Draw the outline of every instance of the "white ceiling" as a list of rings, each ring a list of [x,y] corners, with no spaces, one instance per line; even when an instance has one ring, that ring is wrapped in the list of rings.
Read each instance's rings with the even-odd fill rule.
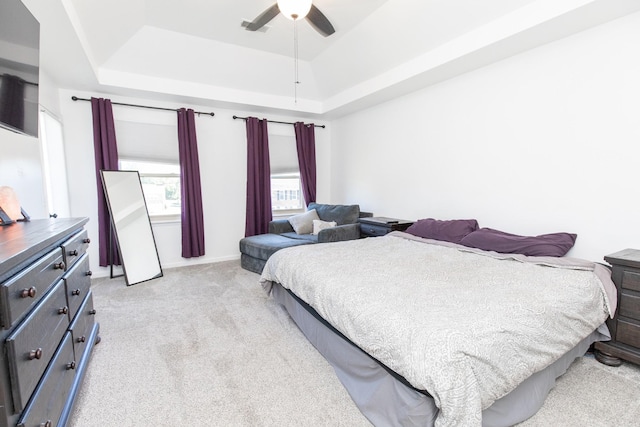
[[[63,88],[190,102],[200,105],[241,107],[247,109],[273,110],[307,116],[330,117],[351,112],[418,89],[640,9],[639,0],[313,0],[334,26],[337,32],[325,39],[305,21],[298,22],[299,69],[300,85],[294,85],[293,22],[279,15],[268,24],[265,32],[248,32],[241,26],[242,20],[252,20],[275,2],[267,0],[22,0],[41,22],[41,68]]]

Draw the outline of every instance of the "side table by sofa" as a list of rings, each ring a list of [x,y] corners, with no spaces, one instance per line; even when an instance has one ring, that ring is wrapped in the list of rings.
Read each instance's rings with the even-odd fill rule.
[[[360,222],[361,237],[375,237],[382,236],[392,231],[403,231],[405,230],[414,223],[414,221],[404,220],[394,218],[382,217],[370,217],[368,218],[360,218],[359,222]]]

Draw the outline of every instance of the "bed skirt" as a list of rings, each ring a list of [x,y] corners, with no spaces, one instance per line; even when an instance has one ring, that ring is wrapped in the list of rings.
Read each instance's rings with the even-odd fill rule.
[[[433,426],[439,410],[433,400],[426,392],[415,389],[402,378],[377,362],[324,321],[313,309],[279,284],[274,283],[271,294],[275,300],[285,307],[291,317],[306,337],[332,366],[341,382],[365,417],[376,427],[395,426]],[[545,369],[534,374],[507,395],[498,400],[482,412],[483,421],[482,425],[488,427],[508,427],[523,421],[534,415],[542,406],[550,390],[554,387],[556,379],[564,373],[576,358],[583,356],[594,341],[610,340],[608,328],[603,324],[571,350]]]

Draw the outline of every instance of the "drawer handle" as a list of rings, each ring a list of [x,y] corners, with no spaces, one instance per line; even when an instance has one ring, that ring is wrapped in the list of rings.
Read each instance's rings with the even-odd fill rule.
[[[96,314],[96,310],[94,309],[90,310],[89,313],[90,315],[94,315]]]
[[[91,272],[90,270],[86,272],[85,275],[88,276],[92,276],[93,272],[92,274],[92,270]]]
[[[29,356],[29,360],[37,359],[41,359],[42,355],[42,350],[43,349],[39,348],[38,349],[30,351]]]
[[[85,238],[84,240],[83,238],[83,243],[88,244],[89,244],[91,240],[89,239],[91,238]]]
[[[68,312],[68,307],[64,306],[66,307],[63,307],[58,310],[58,314],[67,314]]]
[[[72,296],[76,296],[80,295],[80,289],[75,289],[71,292]]]
[[[40,424],[40,427],[52,427],[52,422],[51,420],[47,420],[46,422]]]
[[[66,369],[68,370],[75,369],[76,365],[75,361],[73,361],[71,362],[66,364]]]
[[[78,338],[77,337],[77,342],[80,343],[84,343],[86,341],[86,337],[84,335],[82,336]]]
[[[29,298],[27,297],[33,298],[35,297],[37,293],[37,289],[34,287],[33,287],[26,289],[26,288],[21,291],[20,296],[22,298]]]
[[[54,270],[55,269],[59,269],[64,270],[65,268],[65,264],[64,262],[60,262],[53,265]]]
[[[77,250],[73,250],[69,252],[68,255],[71,256],[78,256],[78,252]]]

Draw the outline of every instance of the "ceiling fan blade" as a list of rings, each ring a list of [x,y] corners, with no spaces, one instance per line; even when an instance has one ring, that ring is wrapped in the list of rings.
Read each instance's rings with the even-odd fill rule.
[[[280,12],[276,2],[275,4],[266,10],[246,26],[246,30],[255,31],[261,28],[269,22],[278,15]]]
[[[325,37],[329,36],[335,32],[335,29],[326,17],[316,6],[312,4],[309,12],[306,17],[307,21],[311,24],[313,28]]]

